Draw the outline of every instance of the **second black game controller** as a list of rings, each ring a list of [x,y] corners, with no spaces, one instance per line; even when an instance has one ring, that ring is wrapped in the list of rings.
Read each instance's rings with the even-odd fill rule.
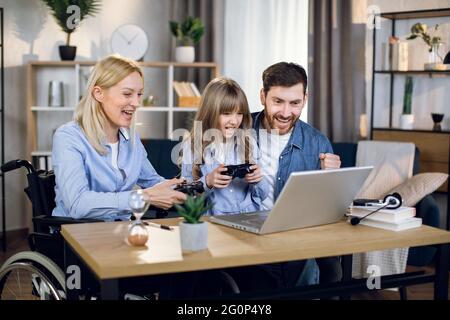
[[[191,182],[189,183],[185,181],[177,185],[174,189],[175,190],[184,193],[188,195],[195,196],[199,194],[204,192],[204,189],[203,184],[201,181],[197,181]]]
[[[244,178],[246,174],[251,173],[255,170],[253,170],[249,168],[253,165],[249,164],[241,164],[237,165],[229,165],[224,167],[227,168],[227,171],[222,172],[222,174],[230,176],[234,179],[235,178]]]

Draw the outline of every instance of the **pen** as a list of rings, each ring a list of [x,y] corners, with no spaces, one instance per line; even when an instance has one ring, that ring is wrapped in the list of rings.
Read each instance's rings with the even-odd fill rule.
[[[144,224],[146,224],[146,225],[154,227],[159,228],[166,230],[172,231],[173,229],[172,227],[165,225],[145,221]]]

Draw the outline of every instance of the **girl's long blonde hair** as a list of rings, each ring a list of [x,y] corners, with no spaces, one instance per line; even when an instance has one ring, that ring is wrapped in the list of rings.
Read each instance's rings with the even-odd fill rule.
[[[106,140],[105,125],[108,120],[100,103],[93,97],[93,90],[96,85],[104,89],[111,88],[133,72],[138,72],[143,79],[143,72],[136,62],[130,59],[122,57],[118,55],[110,55],[97,63],[91,73],[88,81],[85,95],[83,96],[75,110],[74,119],[82,129],[87,139],[96,151],[103,155],[107,153],[104,143]]]
[[[229,78],[224,77],[220,77],[211,81],[206,87],[202,96],[199,109],[194,120],[199,121],[202,125],[202,132],[195,132],[196,126],[194,125],[190,132],[189,136],[191,144],[191,153],[193,161],[192,169],[193,177],[196,180],[201,177],[200,164],[204,162],[203,155],[205,148],[212,142],[203,140],[205,131],[211,129],[217,129],[220,127],[219,118],[220,114],[235,112],[239,112],[243,114],[242,124],[238,127],[241,129],[250,129],[252,125],[252,121],[247,99],[245,93],[235,81]],[[242,133],[235,138],[240,139],[241,146],[245,146],[245,162],[251,162],[251,145],[249,139]],[[201,150],[195,150],[195,146],[200,144],[195,144],[196,137],[202,137],[201,146]],[[203,159],[195,159],[195,155],[201,155]]]

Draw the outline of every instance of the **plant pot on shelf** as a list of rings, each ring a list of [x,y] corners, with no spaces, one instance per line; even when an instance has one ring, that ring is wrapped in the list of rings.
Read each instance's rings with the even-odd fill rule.
[[[413,129],[414,121],[414,115],[412,114],[402,114],[400,118],[400,128],[402,129],[409,130]]]
[[[65,45],[63,46],[59,46],[59,52],[61,60],[66,61],[71,61],[75,60],[76,55],[76,51],[77,47],[75,46],[69,46]]]
[[[179,223],[180,235],[181,247],[183,252],[190,252],[203,250],[207,248],[208,230],[208,226],[206,222],[194,223],[195,224],[183,222]]]
[[[176,62],[185,63],[190,63],[194,62],[195,58],[195,48],[192,46],[178,46],[180,47],[176,47],[175,56],[175,58]]]

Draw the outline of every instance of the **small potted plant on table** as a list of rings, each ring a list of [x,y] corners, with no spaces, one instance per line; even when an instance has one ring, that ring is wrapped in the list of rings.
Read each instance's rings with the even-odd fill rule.
[[[186,201],[183,206],[174,205],[178,212],[184,219],[179,225],[180,231],[181,248],[183,252],[196,251],[202,250],[207,248],[207,239],[208,231],[206,222],[200,220],[201,216],[207,212],[212,206],[211,204],[207,204],[206,194],[204,193],[199,196],[188,196]]]

